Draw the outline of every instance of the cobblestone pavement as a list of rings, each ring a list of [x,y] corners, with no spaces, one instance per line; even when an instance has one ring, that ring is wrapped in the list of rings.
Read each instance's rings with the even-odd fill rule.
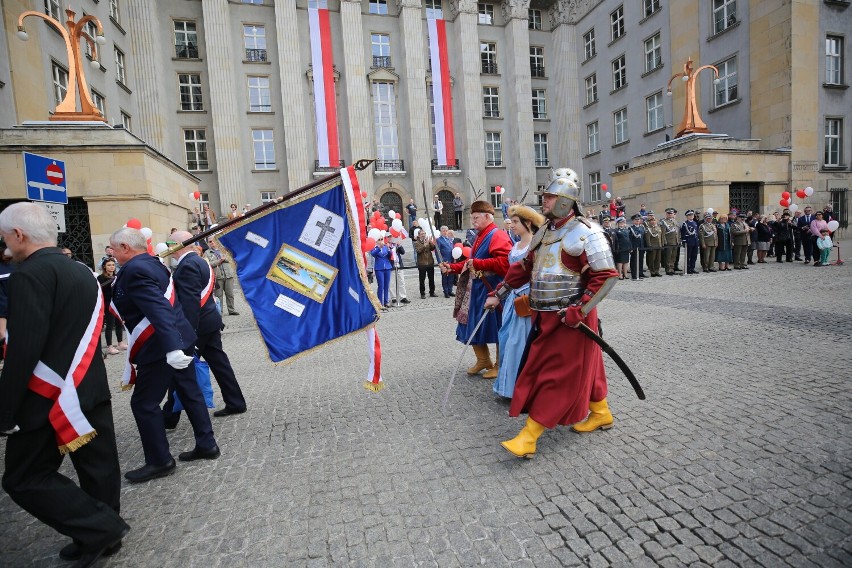
[[[132,528],[120,553],[102,563],[111,566],[539,566],[849,566],[852,562],[852,393],[852,291],[851,264],[816,269],[799,263],[778,265],[773,261],[748,271],[620,282],[601,308],[606,337],[635,371],[649,398],[639,402],[613,362],[607,361],[615,429],[581,436],[563,427],[544,433],[535,460],[514,460],[498,444],[516,433],[523,420],[507,418],[507,404],[495,398],[488,380],[459,377],[444,415],[439,407],[461,347],[455,342],[450,299],[418,299],[416,273],[408,272],[409,306],[390,310],[379,322],[386,389],[376,395],[362,388],[366,373],[366,341],[362,333],[278,367],[269,363],[243,300],[239,299],[240,316],[228,317],[225,342],[251,406],[248,414],[213,420],[223,457],[213,462],[180,464],[174,476],[140,485],[123,485],[122,508]],[[19,509],[4,492],[0,497],[0,566],[63,566],[56,553],[66,540]],[[124,471],[142,464],[142,452],[126,394],[116,393],[113,400],[121,464]],[[170,437],[174,454],[192,447],[191,431],[185,419]],[[122,361],[118,355],[107,360],[111,378],[118,382]]]

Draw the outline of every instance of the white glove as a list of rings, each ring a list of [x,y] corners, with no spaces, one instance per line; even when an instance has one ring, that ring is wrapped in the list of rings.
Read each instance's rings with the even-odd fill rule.
[[[166,363],[177,370],[184,369],[193,361],[193,357],[186,355],[180,349],[166,353]]]
[[[20,430],[19,426],[15,425],[12,429],[8,430],[0,431],[0,435],[5,436],[11,435],[20,431]]]

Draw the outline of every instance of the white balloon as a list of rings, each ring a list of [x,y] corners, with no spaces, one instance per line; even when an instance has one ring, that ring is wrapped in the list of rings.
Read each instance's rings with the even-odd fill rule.
[[[376,240],[380,239],[382,235],[382,231],[376,228],[372,228],[368,233],[368,237],[372,239]]]
[[[794,213],[799,209],[799,206],[797,204],[793,203],[789,206],[789,210]]]
[[[161,253],[168,249],[168,245],[165,243],[160,242],[162,243],[157,243],[157,244],[154,249],[155,253],[159,255]]]
[[[434,229],[433,231],[433,235],[436,239],[440,237],[441,235],[441,233],[439,229]]]
[[[458,259],[462,256],[463,252],[461,247],[457,247],[452,249],[452,255],[453,259]]]
[[[608,199],[612,197],[612,196],[610,192],[606,192],[605,197]]]
[[[395,211],[393,210],[389,210],[387,214],[387,215],[390,219],[394,219],[395,217]]]
[[[418,220],[418,226],[423,227],[421,228],[426,228],[429,226],[428,222],[425,218],[421,218],[419,219]]]
[[[416,227],[413,232],[412,237],[416,239],[421,229],[418,227]]]
[[[805,194],[808,196],[812,196],[814,192],[814,190],[811,186],[805,188]]]
[[[706,212],[711,214],[715,211],[714,210],[713,208],[707,208]]]
[[[146,240],[151,238],[153,233],[151,229],[147,227],[143,227],[141,230],[146,239]]]
[[[391,224],[391,227],[397,230],[398,231],[402,229],[403,227],[403,223],[401,219],[394,219]]]
[[[827,223],[827,227],[832,233],[838,229],[839,227],[839,222],[836,220],[832,220]]]

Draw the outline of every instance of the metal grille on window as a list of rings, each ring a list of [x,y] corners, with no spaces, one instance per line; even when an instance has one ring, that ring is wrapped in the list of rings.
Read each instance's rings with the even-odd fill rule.
[[[94,258],[91,239],[92,239],[87,201],[80,197],[70,197],[64,208],[66,233],[58,233],[57,246],[70,248],[74,254],[74,259],[94,268]],[[10,205],[22,201],[16,200],[1,200],[0,205],[0,212]]]
[[[760,183],[732,183],[729,187],[729,198],[730,208],[743,212],[759,210],[760,200]]]

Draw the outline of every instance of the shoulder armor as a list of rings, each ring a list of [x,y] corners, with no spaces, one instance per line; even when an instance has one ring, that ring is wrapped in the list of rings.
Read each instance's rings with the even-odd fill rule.
[[[534,251],[539,248],[542,242],[544,236],[548,229],[548,223],[546,223],[539,228],[539,229],[533,236],[530,244],[529,251]]]
[[[591,271],[597,271],[611,269],[615,269],[615,264],[610,245],[602,232],[593,232],[587,239],[584,249],[586,253]]]
[[[562,240],[562,249],[568,254],[572,256],[580,256],[584,250],[586,241],[595,230],[590,224],[581,222],[582,218],[578,218],[569,222],[566,234]],[[602,236],[602,228],[598,226],[597,230]]]

